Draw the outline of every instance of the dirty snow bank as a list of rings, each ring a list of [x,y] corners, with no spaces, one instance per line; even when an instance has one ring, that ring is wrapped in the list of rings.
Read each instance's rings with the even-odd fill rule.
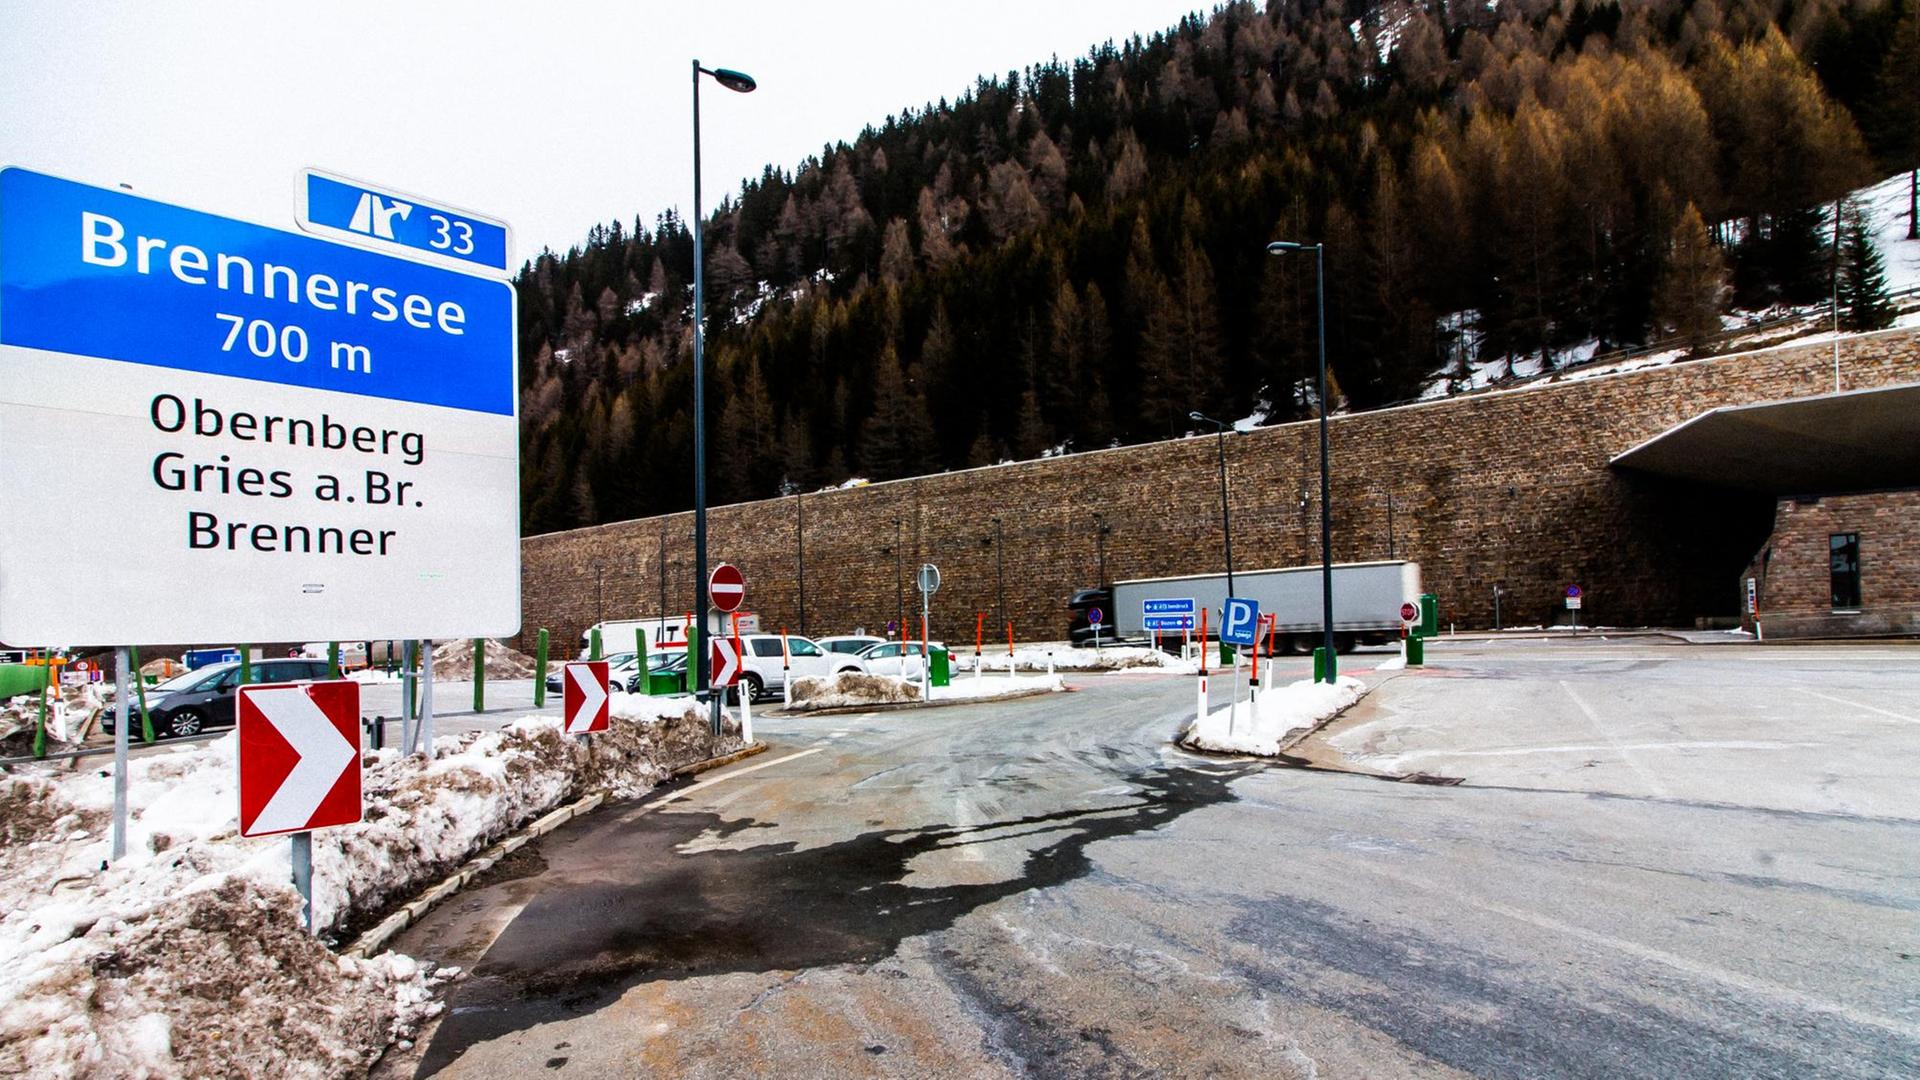
[[[104,682],[57,686],[48,698],[47,732],[49,752],[73,748],[62,744],[78,744],[89,723],[111,700],[111,685]],[[41,695],[38,691],[12,697],[0,702],[0,756],[24,756],[31,753],[34,732],[38,722]]]
[[[919,683],[892,676],[873,675],[857,672],[842,672],[830,677],[808,676],[797,677],[792,681],[791,702],[785,707],[791,711],[807,711],[819,709],[916,702],[921,700]]]
[[[1259,694],[1253,708],[1243,701],[1236,706],[1216,709],[1198,723],[1189,723],[1178,737],[1179,744],[1196,749],[1277,757],[1286,738],[1333,716],[1356,703],[1368,689],[1359,679],[1341,676],[1334,685],[1305,679]]]
[[[38,766],[0,779],[0,1074],[87,1076],[334,1075],[359,1071],[433,1012],[430,969],[391,952],[361,962],[339,957],[297,929],[298,901],[290,886],[289,844],[284,838],[240,839],[236,831],[235,735],[205,745],[135,758],[130,764],[128,856],[105,871],[112,779],[101,772]],[[566,800],[597,790],[618,798],[640,793],[685,764],[740,748],[737,735],[713,741],[687,698],[648,699],[616,693],[612,729],[588,743],[563,735],[555,718],[527,717],[500,730],[439,738],[436,761],[387,750],[365,753],[365,818],[360,824],[314,833],[315,921],[325,934],[340,935],[508,832]]]
[[[1141,669],[1156,669],[1179,673],[1197,673],[1197,662],[1145,646],[1105,646],[1098,650],[1059,643],[1016,647],[1012,655],[1014,671],[1041,672],[1048,671],[1050,658],[1055,671],[1084,672]],[[1008,671],[1009,654],[1003,645],[997,650],[990,645],[979,660],[987,673]],[[977,666],[970,648],[965,654],[955,651],[955,672],[973,672]]]
[[[496,640],[485,640],[485,674],[489,681],[529,679],[534,676],[536,666],[533,659]],[[449,640],[436,645],[433,654],[433,672],[435,680],[470,681],[474,673],[474,652],[471,640]]]

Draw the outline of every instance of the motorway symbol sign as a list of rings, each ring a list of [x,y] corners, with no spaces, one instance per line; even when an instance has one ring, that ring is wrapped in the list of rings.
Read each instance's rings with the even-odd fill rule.
[[[1143,628],[1147,630],[1189,630],[1195,627],[1196,601],[1192,598],[1158,598],[1143,600]]]
[[[735,644],[731,639],[716,636],[712,641],[710,669],[712,673],[711,685],[715,688],[731,686],[739,681],[742,665],[740,657],[735,648]]]
[[[744,579],[739,568],[724,562],[717,565],[710,573],[708,588],[709,596],[713,606],[724,612],[732,612],[738,609],[744,601]]]
[[[1101,608],[1096,607],[1089,609],[1087,614],[1089,622],[1091,626],[1098,627],[1103,625],[1104,613]]]
[[[1219,639],[1231,644],[1251,646],[1255,643],[1259,618],[1259,606],[1256,600],[1239,598],[1228,598],[1225,602]]]
[[[917,588],[924,594],[932,595],[939,589],[941,582],[940,572],[936,566],[930,563],[922,565],[917,574]]]
[[[449,260],[467,269],[478,267],[503,272],[510,268],[510,229],[502,222],[310,168],[301,175],[297,196],[297,223],[306,231],[361,243],[375,242],[388,244],[406,251]]]
[[[237,691],[240,834],[249,838],[356,823],[362,818],[360,738],[360,683],[347,680],[325,682],[244,686]]]
[[[50,470],[88,476],[90,496],[51,514],[0,514],[0,640],[110,644],[502,637],[520,624],[519,446],[514,289],[506,282],[16,168],[0,169],[0,462],[0,507],[40,505]],[[70,587],[47,567],[89,565],[96,604],[73,604]]]
[[[563,666],[563,711],[565,731],[570,734],[585,734],[604,731],[609,728],[609,663],[605,661],[569,662]]]
[[[1419,610],[1412,602],[1403,602],[1400,608],[1400,617],[1403,622],[1413,622],[1418,620],[1419,616]]]

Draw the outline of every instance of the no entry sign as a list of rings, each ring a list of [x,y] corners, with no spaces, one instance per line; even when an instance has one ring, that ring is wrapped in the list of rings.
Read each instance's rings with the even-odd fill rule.
[[[350,680],[313,683],[245,686],[237,694],[240,832],[248,838],[356,823],[362,818],[362,785],[360,757],[360,685]]]
[[[720,563],[710,574],[708,591],[712,605],[724,612],[732,612],[738,609],[744,601],[744,579],[739,569],[728,563]]]
[[[565,730],[570,734],[585,734],[604,731],[609,727],[609,663],[604,660],[567,663],[563,670],[564,678],[563,709]]]

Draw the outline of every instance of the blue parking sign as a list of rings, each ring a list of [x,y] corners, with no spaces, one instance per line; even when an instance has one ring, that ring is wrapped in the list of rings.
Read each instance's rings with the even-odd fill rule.
[[[1256,600],[1237,598],[1229,598],[1225,601],[1220,638],[1223,642],[1243,646],[1251,646],[1256,642],[1259,617],[1259,606]]]

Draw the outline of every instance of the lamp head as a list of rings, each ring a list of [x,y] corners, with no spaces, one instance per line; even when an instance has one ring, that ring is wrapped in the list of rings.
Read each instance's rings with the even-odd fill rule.
[[[1304,250],[1311,246],[1289,241],[1277,241],[1267,244],[1268,254],[1281,254]]]
[[[1189,419],[1197,421],[1208,421],[1208,418],[1203,414],[1197,411],[1191,411],[1189,414]]]
[[[728,89],[741,93],[749,93],[757,89],[757,82],[749,75],[735,70],[720,68],[709,71],[717,82]]]

